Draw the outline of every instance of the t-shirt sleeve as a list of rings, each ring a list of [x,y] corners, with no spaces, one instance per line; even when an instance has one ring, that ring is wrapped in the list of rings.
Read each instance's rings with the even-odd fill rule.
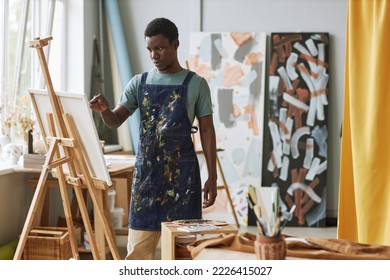
[[[121,95],[118,104],[126,108],[130,113],[131,115],[138,107],[138,101],[137,97],[138,91],[138,87],[140,80],[140,76],[136,75],[129,81]]]
[[[207,82],[204,78],[202,78],[200,83],[199,90],[199,95],[196,110],[196,117],[199,118],[209,115],[213,113],[212,105],[210,88]]]

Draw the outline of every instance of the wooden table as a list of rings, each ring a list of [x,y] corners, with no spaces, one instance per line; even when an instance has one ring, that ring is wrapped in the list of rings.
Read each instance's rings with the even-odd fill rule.
[[[220,226],[219,229],[213,230],[195,232],[191,232],[191,233],[178,230],[176,225],[175,225],[170,222],[163,222],[161,225],[161,260],[175,260],[175,237],[180,235],[207,234],[235,233],[239,232],[236,228],[230,225]]]

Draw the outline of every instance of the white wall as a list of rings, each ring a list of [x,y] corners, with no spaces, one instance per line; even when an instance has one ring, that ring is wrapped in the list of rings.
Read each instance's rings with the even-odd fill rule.
[[[27,189],[26,184],[26,174],[20,173],[12,173],[4,175],[0,175],[0,246],[17,239],[21,232],[25,221],[31,199],[31,190]]]
[[[346,24],[347,0],[210,0],[120,0],[119,4],[130,58],[134,74],[142,72],[152,67],[145,46],[143,38],[143,32],[148,22],[156,17],[168,17],[178,26],[180,43],[179,54],[179,59],[183,67],[185,62],[189,57],[189,44],[190,32],[195,31],[221,32],[226,31],[240,31],[265,32],[269,34],[273,32],[330,32],[330,47],[329,51],[330,57],[329,105],[328,112],[329,119],[328,128],[329,137],[328,142],[328,187],[327,201],[328,217],[337,217],[339,174],[340,136],[343,103]]]

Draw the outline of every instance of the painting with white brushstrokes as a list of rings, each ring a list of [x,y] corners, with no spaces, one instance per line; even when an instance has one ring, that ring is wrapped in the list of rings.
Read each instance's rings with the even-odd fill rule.
[[[289,209],[295,205],[294,218],[289,222],[288,226],[326,226],[326,194],[327,152],[328,131],[327,127],[328,111],[328,99],[329,59],[328,55],[329,33],[271,33],[271,59],[269,65],[269,87],[267,137],[265,141],[268,147],[264,149],[264,153],[268,159],[263,181],[265,185],[279,185],[281,204]]]
[[[220,33],[200,32],[191,33],[189,69],[204,77],[209,83],[212,97],[214,122],[217,139],[217,147],[225,150],[218,153],[222,167],[232,198],[235,210],[240,224],[246,225],[248,221],[248,213],[247,192],[250,185],[261,187],[262,175],[262,159],[264,111],[266,41],[266,33],[238,32],[224,32]],[[220,220],[225,220],[233,224],[234,222],[232,214],[225,191],[220,190],[215,205],[203,211],[204,217]],[[202,170],[202,180],[207,179],[207,171],[205,162],[199,157]],[[199,133],[195,137],[198,151],[200,148]],[[222,174],[218,174],[219,180]]]

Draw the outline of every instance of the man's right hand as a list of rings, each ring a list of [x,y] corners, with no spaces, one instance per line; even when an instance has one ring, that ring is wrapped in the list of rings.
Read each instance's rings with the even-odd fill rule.
[[[109,105],[106,99],[100,94],[95,96],[89,101],[89,106],[92,110],[100,113],[105,111],[109,109]]]

